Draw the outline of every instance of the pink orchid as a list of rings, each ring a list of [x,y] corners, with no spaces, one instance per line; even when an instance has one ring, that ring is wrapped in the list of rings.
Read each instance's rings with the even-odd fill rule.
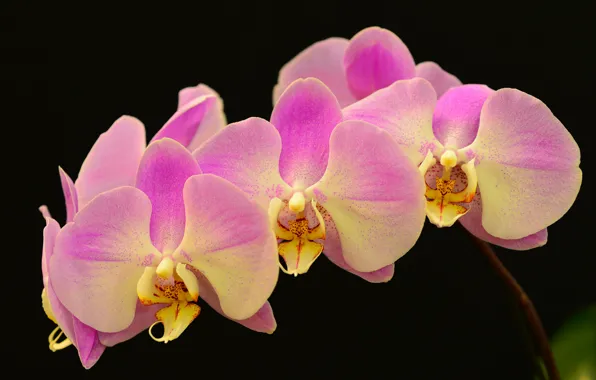
[[[145,129],[141,122],[132,117],[124,116],[117,120],[109,130],[100,136],[85,160],[75,184],[60,167],[60,176],[66,204],[67,222],[72,222],[78,212],[100,193],[124,186],[134,185],[141,157],[145,149]],[[60,226],[50,215],[47,207],[43,206],[39,209],[46,220],[46,227],[44,231],[44,245],[42,257],[42,267],[44,286],[42,297],[44,309],[49,318],[58,325],[49,338],[51,351],[55,351],[73,345],[77,348],[83,365],[88,368],[94,365],[105,348],[129,339],[146,329],[156,321],[155,313],[165,305],[161,304],[145,306],[138,302],[134,321],[129,327],[119,332],[111,333],[100,332],[80,321],[58,299],[51,284],[49,270],[49,262],[54,250],[54,245]],[[226,125],[221,99],[214,91],[204,85],[183,89],[179,94],[179,109],[158,133],[164,136],[178,137],[182,141],[190,142],[187,148],[200,144]],[[275,330],[276,324],[268,301],[256,314],[249,318],[235,321],[256,331],[270,333]],[[222,315],[227,316],[223,312],[217,295],[208,282],[204,281],[201,291],[201,298]],[[59,342],[63,332],[67,338]]]
[[[288,86],[296,79],[311,77],[319,79],[331,89],[338,99],[341,106],[345,107],[368,96],[377,90],[384,88],[399,80],[421,77],[426,79],[433,85],[439,97],[450,88],[461,84],[459,79],[443,70],[438,64],[429,61],[416,64],[409,50],[399,37],[390,31],[377,27],[369,27],[359,32],[351,40],[333,37],[313,44],[295,57],[280,70],[278,82],[273,91],[274,105]]]
[[[406,253],[416,242],[424,223],[424,184],[418,170],[386,132],[369,123],[358,121],[346,121],[338,101],[329,88],[316,78],[297,80],[289,86],[280,98],[272,113],[270,122],[259,118],[251,118],[230,125],[206,142],[193,153],[203,171],[221,176],[241,188],[269,213],[272,227],[280,240],[278,250],[287,267],[280,266],[284,272],[295,275],[305,273],[322,252],[336,265],[371,282],[387,282],[393,277],[395,261]]]
[[[84,324],[104,333],[116,333],[128,329],[139,315],[138,301],[145,305],[165,304],[153,317],[164,324],[164,336],[154,340],[166,342],[177,338],[200,312],[197,302],[199,295],[231,319],[242,321],[253,317],[262,308],[268,309],[267,301],[277,280],[276,240],[270,229],[267,214],[251,201],[241,190],[221,178],[202,174],[196,161],[185,147],[172,139],[164,138],[150,144],[142,155],[134,186],[124,185],[100,193],[75,214],[73,221],[66,224],[56,237],[54,250],[49,263],[49,277],[54,291],[63,306]],[[126,124],[131,130],[135,124]]]
[[[346,119],[367,121],[387,131],[407,153],[412,162],[419,166],[426,180],[427,214],[430,221],[440,227],[451,226],[457,219],[474,235],[489,242],[511,249],[524,250],[546,244],[547,236],[546,228],[562,217],[575,201],[582,181],[582,172],[579,167],[580,151],[572,136],[543,102],[519,90],[506,88],[495,91],[483,85],[464,85],[450,89],[437,101],[436,93],[429,81],[419,78],[397,82],[342,110]]]

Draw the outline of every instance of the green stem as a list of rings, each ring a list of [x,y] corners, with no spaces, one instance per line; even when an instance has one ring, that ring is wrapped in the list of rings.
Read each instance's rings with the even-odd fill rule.
[[[499,259],[490,245],[490,244],[470,234],[469,235],[478,246],[497,273],[515,295],[524,313],[530,329],[538,348],[548,375],[550,380],[561,380],[549,343],[548,338],[537,312],[531,300],[510,272],[506,268]]]

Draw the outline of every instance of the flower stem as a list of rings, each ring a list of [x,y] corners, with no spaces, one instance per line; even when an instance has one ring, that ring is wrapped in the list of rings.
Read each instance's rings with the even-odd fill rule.
[[[523,289],[499,259],[490,245],[490,244],[470,234],[469,235],[478,246],[496,272],[515,295],[524,313],[532,334],[533,335],[541,356],[548,375],[549,380],[561,380],[549,343],[547,336],[537,312],[532,302]]]

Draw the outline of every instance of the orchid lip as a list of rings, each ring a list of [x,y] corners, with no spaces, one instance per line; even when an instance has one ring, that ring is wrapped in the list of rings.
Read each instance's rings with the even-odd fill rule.
[[[429,221],[439,227],[450,227],[461,217],[469,211],[471,203],[475,196],[477,188],[477,177],[475,169],[475,158],[459,164],[461,154],[449,149],[442,152],[439,162],[442,166],[442,175],[435,178],[435,186],[434,188],[426,184],[425,196],[427,200],[426,205],[426,211]],[[467,182],[466,187],[462,190],[456,192],[456,179],[451,179],[453,169],[458,167],[465,174]],[[434,166],[438,161],[429,150],[425,158],[419,167],[420,173],[425,176],[430,168]]]
[[[279,221],[279,215],[284,203],[276,197],[271,201],[269,209],[269,214],[273,229],[277,238],[281,240],[278,244],[278,254],[285,262],[285,266],[280,262],[278,263],[281,270],[287,274],[296,276],[306,273],[323,251],[324,245],[321,241],[325,239],[325,223],[319,211],[315,200],[311,199],[310,205],[314,212],[319,223],[311,229],[309,226],[309,222],[304,213],[305,203],[304,196],[301,192],[297,192],[298,196],[291,196],[294,201],[292,205],[292,200],[288,201],[288,207],[296,216],[295,220],[290,220],[287,227],[283,225]],[[292,207],[297,204],[304,204],[301,211],[295,212],[298,207]]]
[[[144,305],[163,304],[169,305],[157,312],[155,316],[157,320],[149,329],[149,334],[154,341],[166,343],[179,337],[182,333],[199,314],[201,309],[197,304],[199,294],[198,281],[193,273],[182,263],[177,263],[169,256],[165,256],[156,267],[146,267],[144,272],[137,285],[137,293],[140,300]],[[153,327],[160,323],[164,325],[164,332],[162,337],[156,338],[152,331]]]

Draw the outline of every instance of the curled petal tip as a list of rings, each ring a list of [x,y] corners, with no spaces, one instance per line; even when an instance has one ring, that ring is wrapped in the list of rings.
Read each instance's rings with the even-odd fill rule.
[[[275,318],[272,322],[273,324],[272,326],[265,330],[264,331],[266,334],[271,335],[275,332],[277,328],[277,324],[275,320]]]
[[[43,205],[38,208],[38,209],[42,215],[44,219],[46,219],[51,218],[48,207],[45,205]]]
[[[122,115],[115,121],[125,121],[123,120],[138,122],[140,123],[140,120],[137,118],[133,116],[129,115]]]
[[[386,283],[390,282],[393,278],[394,277],[394,273],[393,271],[390,273],[385,277],[379,279],[378,283]]]
[[[181,302],[176,302],[158,311],[156,314],[157,321],[149,328],[148,332],[152,339],[158,342],[167,343],[179,337],[195,318],[199,315],[201,308],[197,305],[193,303]],[[152,332],[152,328],[159,323],[163,324],[164,330],[164,335],[160,338],[156,338]]]

